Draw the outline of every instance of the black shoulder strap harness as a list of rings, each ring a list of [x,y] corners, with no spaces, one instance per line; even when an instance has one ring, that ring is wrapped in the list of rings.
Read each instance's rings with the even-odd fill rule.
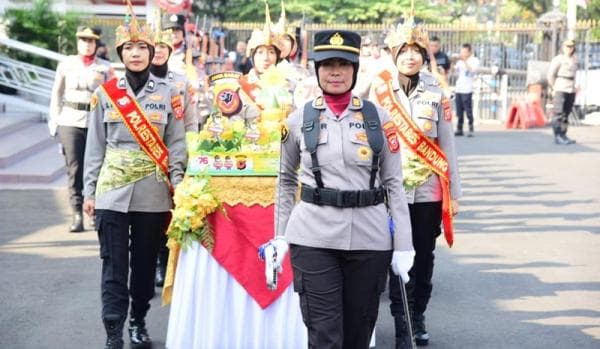
[[[313,107],[311,102],[307,102],[304,107],[302,131],[305,143],[306,149],[311,155],[311,168],[318,188],[314,190],[316,196],[315,203],[319,204],[319,189],[329,190],[324,187],[320,168],[317,155],[317,149],[320,132],[320,118],[321,110]],[[370,176],[369,185],[370,190],[373,191],[376,177],[379,167],[379,162],[380,154],[383,148],[384,140],[379,116],[375,107],[370,101],[363,100],[363,106],[362,110],[368,142],[373,152]],[[370,204],[377,204],[377,200]],[[364,206],[362,205],[353,205],[356,206]]]

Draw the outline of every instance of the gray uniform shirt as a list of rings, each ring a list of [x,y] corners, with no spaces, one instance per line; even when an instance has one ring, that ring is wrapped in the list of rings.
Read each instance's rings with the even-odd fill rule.
[[[397,86],[395,86],[396,97],[403,107],[426,136],[437,143],[446,156],[450,167],[450,190],[452,199],[459,199],[462,194],[458,167],[453,128],[451,119],[444,118],[444,112],[442,104],[443,92],[435,78],[427,72],[420,72],[418,85],[412,92],[409,97]],[[442,189],[439,177],[434,173],[425,183],[415,189],[405,190],[408,203],[423,202],[434,202],[442,200]],[[403,151],[408,152],[407,148],[403,146]],[[371,100],[376,101],[373,97]]]
[[[85,66],[79,56],[73,56],[69,56],[58,64],[51,96],[50,110],[49,114],[50,122],[55,125],[85,128],[87,124],[88,111],[75,109],[65,104],[65,102],[89,104],[92,94],[96,88],[113,77],[113,71],[109,62],[96,58],[91,65]]]
[[[320,206],[302,201],[295,200],[299,182],[312,187],[317,187],[311,168],[311,156],[306,150],[302,131],[303,109],[296,109],[287,120],[289,135],[282,145],[281,162],[277,188],[275,229],[279,235],[284,235],[289,243],[313,247],[346,250],[413,250],[409,212],[402,185],[401,157],[399,152],[391,152],[386,141],[380,156],[380,168],[376,180],[375,187],[384,185],[388,191],[391,214],[395,223],[395,233],[393,237],[390,233],[388,223],[388,213],[384,204],[357,208],[341,208],[330,206]],[[361,109],[363,101],[353,96],[353,101],[338,119],[320,98],[313,100],[313,106],[321,110],[319,143],[317,149],[324,187],[341,190],[369,190],[370,169],[372,158],[372,151],[367,141]],[[385,111],[378,109],[381,125],[391,120]]]
[[[547,77],[549,84],[553,89],[555,91],[570,93],[574,93],[576,91],[575,84],[575,79],[578,66],[576,55],[570,57],[564,54],[559,54],[551,62]]]
[[[196,101],[194,95],[194,90],[186,76],[182,74],[172,71],[168,71],[166,78],[168,84],[175,87],[183,99],[184,117],[185,132],[198,132],[198,125],[199,121],[197,115],[197,109],[195,105]]]
[[[151,175],[133,183],[106,192],[96,197],[96,186],[107,148],[142,150],[103,91],[99,88],[94,93],[97,98],[97,105],[90,114],[89,119],[84,164],[84,198],[89,199],[95,199],[96,209],[104,209],[122,212],[164,212],[172,209],[172,197],[166,182],[158,180],[156,174]],[[169,174],[171,183],[175,186],[182,180],[187,159],[185,139],[184,121],[175,117],[171,105],[171,97],[179,94],[175,88],[170,86],[163,80],[151,75],[146,84],[138,93],[136,100],[163,140],[169,152]],[[127,89],[129,96],[135,96],[124,77],[118,81],[118,88]]]

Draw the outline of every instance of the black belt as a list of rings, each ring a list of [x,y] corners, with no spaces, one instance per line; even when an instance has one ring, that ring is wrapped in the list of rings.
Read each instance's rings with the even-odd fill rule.
[[[64,106],[66,106],[77,110],[84,111],[90,111],[90,104],[88,103],[82,103],[70,102],[66,101],[65,103],[64,101]]]
[[[367,190],[348,191],[323,188],[314,188],[306,185],[302,185],[301,192],[301,200],[305,202],[321,205],[346,208],[353,207],[359,207],[374,206],[383,203],[385,198],[385,191],[383,187]]]
[[[570,80],[574,80],[574,77],[560,76],[556,76],[559,78],[567,79]]]

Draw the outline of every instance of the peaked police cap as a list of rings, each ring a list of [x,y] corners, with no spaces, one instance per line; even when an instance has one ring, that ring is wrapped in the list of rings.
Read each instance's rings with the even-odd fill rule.
[[[315,33],[314,38],[313,58],[315,62],[319,62],[333,58],[339,58],[347,60],[353,63],[357,63],[359,61],[359,57],[361,41],[360,35],[352,31],[336,30],[326,30]]]

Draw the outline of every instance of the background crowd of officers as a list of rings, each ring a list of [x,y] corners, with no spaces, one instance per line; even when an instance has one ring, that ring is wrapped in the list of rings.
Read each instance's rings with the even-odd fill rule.
[[[153,41],[125,40],[115,46],[126,73],[117,79],[115,88],[133,92],[137,102],[149,116],[169,151],[169,178],[136,173],[127,174],[141,178],[119,178],[117,170],[124,165],[124,159],[139,161],[141,172],[153,166],[139,154],[139,144],[135,143],[113,109],[114,105],[98,87],[117,76],[110,64],[96,55],[106,57],[106,46],[100,44],[100,31],[81,26],[77,32],[78,54],[67,58],[57,69],[50,114],[51,133],[57,135],[63,148],[68,170],[70,199],[73,210],[72,232],[84,231],[82,210],[97,218],[96,227],[99,232],[103,262],[102,282],[103,318],[108,336],[107,347],[119,349],[121,332],[131,298],[129,330],[132,344],[150,343],[144,320],[151,300],[150,284],[163,282],[166,255],[164,230],[172,203],[166,182],[176,187],[185,170],[185,132],[200,131],[214,109],[207,76],[217,72],[235,70],[247,75],[251,70],[256,47],[248,54],[245,42],[238,41],[235,52],[225,53],[222,35],[213,41],[186,26],[186,18],[181,15],[167,15],[159,22],[167,34],[157,34]],[[315,88],[295,101],[296,112],[293,121],[300,126],[302,119],[301,106],[319,96],[317,86],[325,91],[322,74],[340,69],[349,71],[349,89],[342,91],[332,84],[329,99],[315,99],[313,107],[324,111],[327,104],[332,111],[349,94],[373,101],[371,84],[380,70],[386,69],[393,73],[396,92],[426,136],[437,142],[445,153],[451,166],[451,191],[454,199],[460,198],[460,182],[457,171],[451,120],[443,116],[447,112],[442,108],[444,93],[438,81],[424,70],[431,53],[436,57],[440,74],[447,79],[451,67],[449,58],[439,51],[439,40],[433,37],[431,48],[419,42],[390,48],[369,38],[361,38],[355,33],[340,31],[342,38],[357,48],[354,57],[333,52],[306,66],[300,64],[298,41],[288,34],[288,45],[277,46],[277,63],[299,81],[290,82],[295,87],[311,81]],[[440,180],[430,174],[423,183],[406,191],[407,198],[395,192],[396,205],[408,205],[410,212],[397,208],[396,230],[408,234],[402,243],[394,242],[394,253],[377,254],[386,274],[391,261],[394,271],[390,284],[398,348],[408,345],[397,274],[409,284],[409,297],[418,343],[426,346],[429,340],[424,321],[424,314],[431,292],[435,240],[441,232],[441,201]],[[368,342],[376,317],[376,309],[367,304],[369,321],[351,317],[343,327],[345,334],[335,338],[336,324],[320,319],[305,317],[311,343],[320,348],[332,344],[350,348],[349,338],[360,338],[354,346],[361,347]],[[314,246],[303,232],[293,230],[290,244],[295,273],[299,273],[303,264],[324,261],[328,256],[320,255],[314,260],[315,247],[345,250],[343,240],[324,246]],[[291,170],[297,171],[301,155],[304,171],[299,176],[303,186],[321,187],[311,171],[304,150],[284,158]],[[399,172],[401,160],[389,143],[384,159],[395,168],[382,166],[380,176],[389,176],[380,183],[402,180],[402,175],[390,175]],[[389,242],[387,221],[379,244],[371,249],[369,238],[349,250],[386,250]],[[289,205],[286,213],[305,230],[313,217],[328,211],[320,209],[304,218]],[[330,145],[336,143],[334,126],[343,115],[328,112]],[[348,157],[373,156],[368,151],[369,142],[359,138],[357,154],[343,154]],[[336,183],[337,168],[328,174],[327,158],[323,157],[323,178],[326,184]],[[363,106],[363,100],[352,98],[345,102],[353,118]],[[378,274],[373,281],[378,285],[372,295],[378,298],[387,277]],[[406,72],[397,71],[404,56],[416,62]],[[290,139],[300,144],[304,141],[299,127],[290,130]],[[333,41],[337,31],[320,32],[321,40]],[[145,63],[138,52],[148,52],[148,67],[134,68]],[[371,270],[363,270],[358,279],[373,279]],[[158,256],[158,273],[146,266]],[[366,231],[378,217],[364,217]],[[314,203],[303,199],[307,213]],[[311,332],[318,323],[324,324],[324,328]],[[353,336],[349,335],[353,327],[361,328]],[[348,132],[345,128],[339,128],[339,137]],[[390,118],[380,115],[382,125]],[[388,217],[384,209],[376,215]],[[290,153],[296,151],[293,145],[288,145]],[[324,242],[315,234],[314,241]],[[319,139],[319,149],[326,149]],[[354,280],[352,288],[362,283]],[[325,310],[327,304],[316,303]],[[355,168],[343,172],[350,175]],[[128,283],[128,267],[132,277]],[[145,239],[148,233],[156,238]],[[357,258],[353,254],[342,258]],[[84,189],[84,160],[86,168]],[[354,301],[363,296],[357,293]],[[472,115],[469,125],[472,132]],[[454,212],[459,206],[454,202]]]

